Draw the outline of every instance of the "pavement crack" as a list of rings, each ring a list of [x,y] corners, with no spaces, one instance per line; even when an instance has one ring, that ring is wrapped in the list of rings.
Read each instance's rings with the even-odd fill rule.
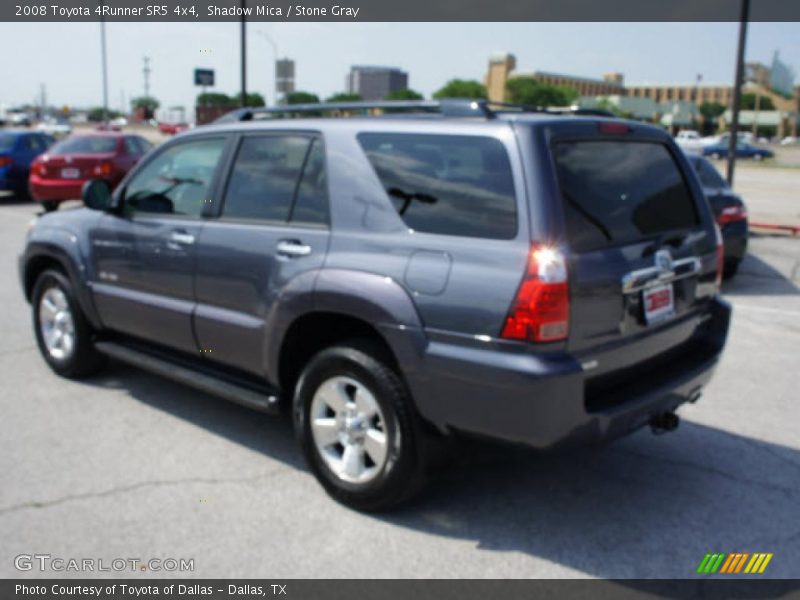
[[[71,502],[92,499],[110,497],[118,494],[127,493],[150,487],[158,487],[188,484],[206,484],[213,485],[231,483],[250,483],[264,479],[268,479],[281,472],[280,468],[271,471],[248,477],[232,478],[202,477],[145,481],[111,488],[107,490],[74,494],[48,500],[35,500],[0,508],[0,516],[28,509],[39,509],[48,508]]]

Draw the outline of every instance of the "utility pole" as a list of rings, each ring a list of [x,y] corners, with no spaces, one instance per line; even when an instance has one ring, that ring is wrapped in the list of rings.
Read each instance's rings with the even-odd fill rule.
[[[240,105],[244,108],[247,104],[246,61],[246,17],[245,12],[246,4],[246,0],[240,0],[240,3],[242,10],[240,36],[241,50],[241,96]]]
[[[741,91],[744,67],[744,61],[750,0],[741,0],[741,12],[739,33],[733,94],[732,118],[730,126],[730,134],[728,151],[727,180],[729,186],[733,187],[736,156],[736,149],[738,142],[739,118],[739,113],[741,105]]]
[[[144,88],[144,93],[145,97],[149,97],[150,93],[149,78],[151,71],[149,66],[150,58],[144,55],[143,60],[143,66]]]
[[[101,45],[102,67],[103,102],[103,112],[102,119],[105,124],[108,120],[108,98],[107,75],[107,57],[106,46],[105,23],[105,19],[101,16],[100,20],[101,32]],[[102,10],[103,0],[99,0],[99,4]]]

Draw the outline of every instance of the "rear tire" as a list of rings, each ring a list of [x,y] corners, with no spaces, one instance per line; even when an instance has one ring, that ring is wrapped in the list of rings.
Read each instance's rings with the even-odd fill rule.
[[[39,350],[51,369],[60,375],[69,378],[79,378],[93,374],[104,366],[104,357],[95,350],[93,343],[93,332],[76,299],[70,280],[63,273],[49,268],[39,276],[34,287],[32,298],[33,325]]]
[[[297,384],[293,405],[295,430],[310,468],[327,493],[339,502],[360,511],[382,511],[393,507],[410,498],[423,486],[425,469],[421,424],[415,413],[404,383],[391,367],[380,346],[367,340],[352,340],[319,352],[305,367]]]
[[[728,280],[734,277],[738,270],[741,261],[736,259],[729,259],[724,262],[723,271],[723,279]]]
[[[41,204],[45,212],[52,212],[58,209],[60,203],[56,200],[42,200]]]

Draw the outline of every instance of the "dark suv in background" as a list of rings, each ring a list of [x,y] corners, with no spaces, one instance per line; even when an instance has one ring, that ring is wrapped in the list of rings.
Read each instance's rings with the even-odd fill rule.
[[[83,190],[86,207],[42,216],[31,229],[20,265],[23,290],[32,304],[35,333],[44,358],[59,375],[76,378],[95,372],[108,355],[263,411],[289,409],[310,467],[331,496],[360,510],[381,510],[407,497],[419,487],[432,446],[456,433],[473,434],[544,448],[612,439],[648,424],[663,431],[677,427],[676,407],[698,398],[725,343],[731,308],[718,296],[722,265],[721,238],[694,171],[667,133],[648,125],[593,116],[572,116],[480,102],[432,102],[295,106],[283,111],[346,114],[351,118],[282,118],[281,109],[242,110],[213,125],[180,134],[151,153],[111,193],[104,181],[89,182]],[[355,113],[378,109],[386,115],[362,118]]]

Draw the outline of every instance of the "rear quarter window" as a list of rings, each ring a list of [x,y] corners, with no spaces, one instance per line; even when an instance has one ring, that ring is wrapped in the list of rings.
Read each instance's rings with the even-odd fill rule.
[[[408,227],[419,232],[448,235],[500,239],[510,239],[517,235],[517,214],[514,184],[508,155],[501,141],[489,137],[424,134],[360,133],[358,140],[395,209]]]
[[[597,140],[558,142],[554,145],[554,156],[565,209],[568,235],[571,247],[578,252],[633,242],[668,232],[695,228],[699,223],[695,202],[678,165],[665,145],[651,142]]]

